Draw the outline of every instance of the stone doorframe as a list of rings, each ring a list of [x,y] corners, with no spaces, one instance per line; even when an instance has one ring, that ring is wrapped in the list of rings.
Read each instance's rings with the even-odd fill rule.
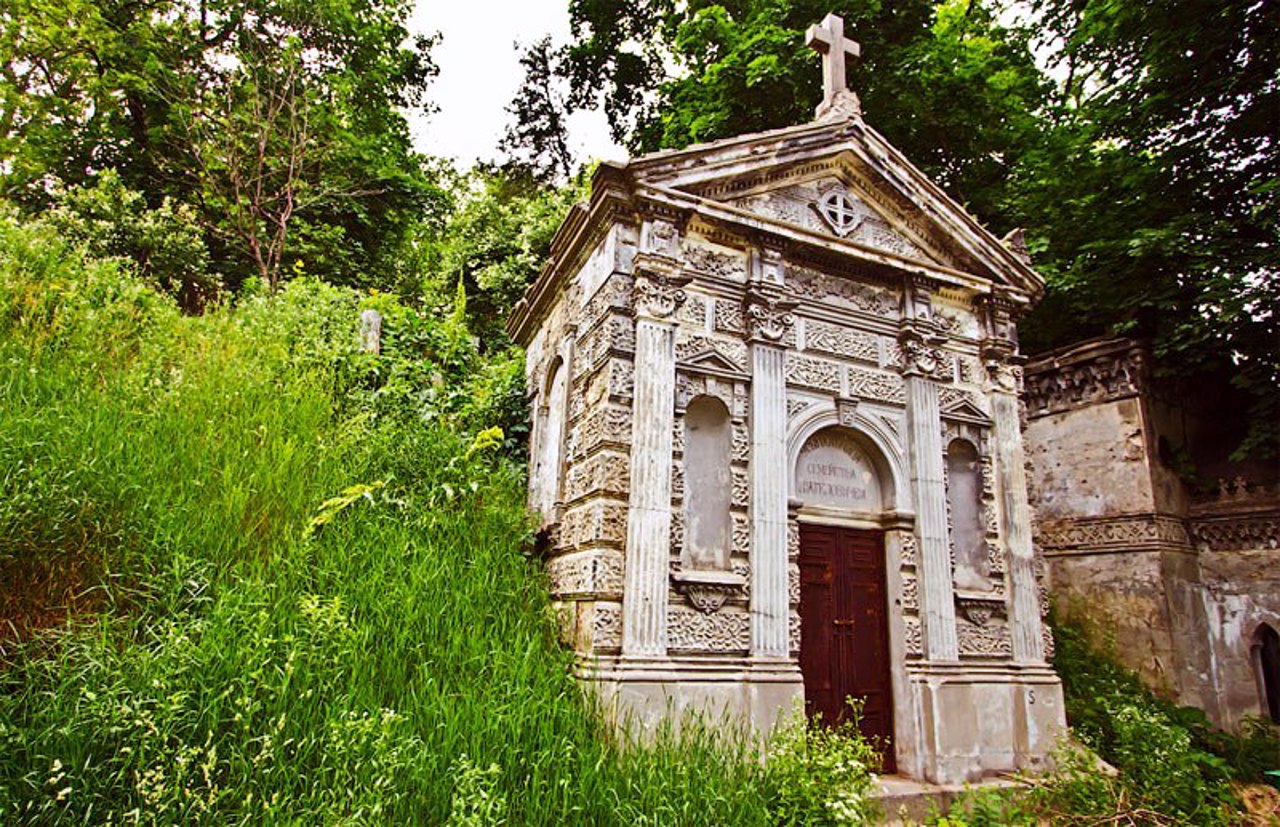
[[[922,746],[907,670],[909,630],[906,615],[913,603],[904,592],[904,564],[915,555],[915,516],[911,506],[911,493],[904,449],[895,431],[900,430],[901,411],[860,403],[854,411],[840,410],[835,402],[810,406],[789,421],[787,442],[789,499],[788,530],[788,564],[797,585],[791,595],[793,602],[791,609],[798,627],[799,590],[798,585],[799,524],[883,529],[889,634],[890,681],[892,690],[894,728],[893,749],[899,771],[918,776]],[[856,513],[825,506],[809,506],[794,497],[796,469],[802,450],[812,437],[830,428],[850,437],[872,462],[880,484],[883,501],[879,514]],[[797,648],[790,653],[798,665],[799,652]]]

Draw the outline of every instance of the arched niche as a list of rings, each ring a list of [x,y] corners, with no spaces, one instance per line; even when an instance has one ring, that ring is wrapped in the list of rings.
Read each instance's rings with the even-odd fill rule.
[[[865,439],[855,431],[841,427],[827,427],[811,435],[800,447],[793,471],[791,496],[805,507],[837,510],[878,517],[891,503],[884,484],[883,461]]]
[[[1254,633],[1252,646],[1261,706],[1272,722],[1280,723],[1280,636],[1271,625],[1263,622]]]
[[[538,486],[535,506],[545,520],[553,520],[555,505],[560,495],[560,480],[563,461],[564,427],[567,416],[568,372],[566,362],[558,356],[549,368],[546,381],[541,391],[542,403],[540,413],[541,424],[537,457],[536,476]]]
[[[732,428],[729,410],[719,398],[702,394],[690,400],[684,415],[685,532],[682,564],[686,570],[703,571],[729,571],[732,543],[732,523],[731,518],[732,480],[730,464],[732,453]]]
[[[948,445],[946,453],[947,483],[947,499],[951,523],[951,539],[955,560],[955,579],[960,587],[973,589],[988,588],[990,575],[982,497],[983,488],[982,471],[979,451],[973,443],[965,439],[954,439]]]

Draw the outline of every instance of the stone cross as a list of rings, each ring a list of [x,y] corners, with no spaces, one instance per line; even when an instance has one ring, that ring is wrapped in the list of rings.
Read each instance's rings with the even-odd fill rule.
[[[810,26],[806,34],[806,44],[823,55],[824,97],[824,107],[834,103],[841,92],[847,91],[846,63],[845,56],[860,57],[860,43],[844,37],[844,24],[841,17],[828,13],[820,24]]]

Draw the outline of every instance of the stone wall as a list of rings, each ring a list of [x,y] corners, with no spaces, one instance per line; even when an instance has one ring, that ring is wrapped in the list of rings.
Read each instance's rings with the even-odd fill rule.
[[[1280,496],[1241,482],[1199,503],[1165,458],[1173,428],[1185,426],[1186,412],[1152,392],[1145,349],[1129,339],[1088,342],[1035,360],[1027,366],[1025,439],[1037,520],[1036,541],[1046,558],[1054,605],[1062,618],[1085,622],[1095,636],[1157,692],[1180,703],[1200,707],[1219,725],[1231,727],[1245,716],[1263,714],[1265,701],[1259,691],[1254,635],[1262,622],[1280,629]]]

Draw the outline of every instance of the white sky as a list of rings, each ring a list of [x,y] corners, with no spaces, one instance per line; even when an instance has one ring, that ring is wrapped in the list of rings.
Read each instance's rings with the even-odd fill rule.
[[[556,46],[569,41],[567,0],[514,0],[463,2],[456,0],[418,0],[408,26],[413,34],[441,33],[442,39],[432,52],[440,72],[428,89],[428,97],[440,110],[427,118],[412,112],[409,121],[416,149],[427,154],[453,158],[464,168],[477,161],[497,158],[497,144],[511,118],[505,110],[523,79],[523,69],[519,64],[520,48],[550,33]],[[612,142],[602,110],[575,114],[569,121],[570,141],[577,162],[598,158],[623,160],[626,152]]]

